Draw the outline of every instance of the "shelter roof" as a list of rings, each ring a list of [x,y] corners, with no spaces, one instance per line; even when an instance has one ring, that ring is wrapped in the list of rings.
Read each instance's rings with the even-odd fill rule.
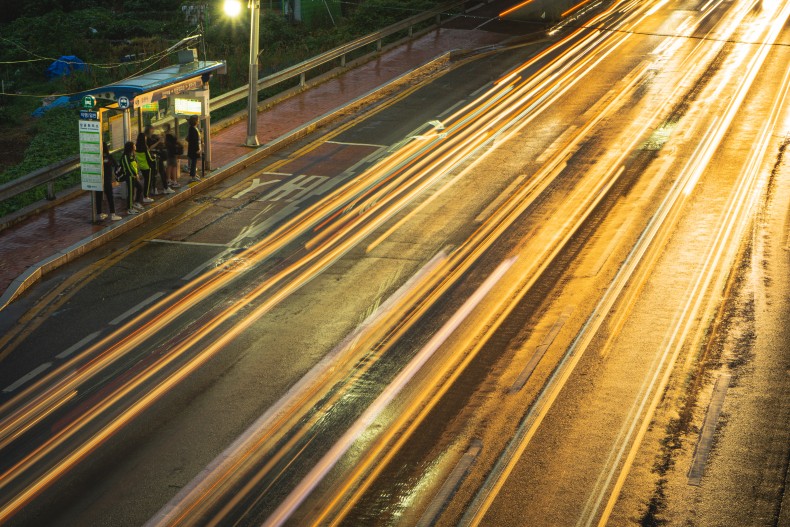
[[[167,95],[184,91],[198,89],[207,81],[208,76],[214,72],[225,73],[225,61],[194,61],[189,63],[169,66],[161,69],[125,79],[115,83],[81,93],[73,98],[79,99],[86,95],[92,95],[97,98],[117,101],[119,97],[127,97],[130,101],[139,100],[135,102],[134,107],[139,106],[139,101],[144,99],[143,104],[158,99],[157,93]],[[147,93],[148,97],[140,97]]]

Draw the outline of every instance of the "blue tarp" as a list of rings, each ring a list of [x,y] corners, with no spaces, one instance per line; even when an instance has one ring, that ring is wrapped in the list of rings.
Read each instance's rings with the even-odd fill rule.
[[[61,96],[56,99],[48,105],[37,108],[32,114],[35,117],[42,117],[45,112],[53,108],[67,106],[72,105],[69,96]]]
[[[62,56],[54,62],[47,68],[47,76],[51,79],[71,74],[74,71],[81,71],[86,69],[86,65],[82,60],[75,56]]]

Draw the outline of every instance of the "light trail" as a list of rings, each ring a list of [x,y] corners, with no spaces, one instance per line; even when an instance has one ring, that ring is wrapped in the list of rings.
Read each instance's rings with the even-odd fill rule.
[[[235,317],[244,308],[266,294],[273,295],[229,329],[212,344],[198,353],[159,386],[173,386],[171,379],[180,379],[219,350],[280,301],[334,261],[388,219],[387,215],[402,209],[449,171],[505,130],[512,134],[526,126],[530,115],[554,101],[616,48],[612,46],[605,54],[599,54],[597,60],[587,56],[576,65],[573,60],[553,62],[552,68],[569,68],[564,72],[545,69],[546,80],[532,92],[517,80],[478,102],[491,109],[487,112],[480,108],[457,113],[460,123],[446,118],[446,139],[426,134],[430,141],[411,143],[383,163],[364,173],[277,230],[273,234],[239,255],[254,266],[318,226],[321,233],[307,245],[308,257],[268,279],[223,312],[206,321],[204,326],[117,390],[114,396],[64,429],[57,437],[58,443],[49,443],[15,468],[29,468],[76,433],[80,427],[147,382]],[[239,276],[217,268],[202,275],[185,290],[158,301],[119,330],[90,348],[85,355],[93,358],[64,380],[55,381],[65,371],[66,365],[27,390],[14,400],[14,404],[32,396],[34,400],[2,423],[6,443],[17,438],[34,423],[51,414],[53,405],[72,394],[77,387],[108,368],[132,349],[142,346],[198,304]],[[97,444],[121,426],[154,400],[147,396],[136,403],[108,427],[87,444]],[[78,454],[89,452],[82,447],[42,482],[48,483],[81,458]],[[0,479],[5,486],[12,475],[7,471]],[[586,51],[578,45],[572,52],[584,56]],[[604,34],[589,36],[605,43]],[[159,396],[165,392],[157,389],[150,393]],[[441,142],[442,149],[433,148]],[[3,411],[14,405],[4,405]]]
[[[731,195],[719,228],[684,307],[682,316],[673,330],[671,340],[664,353],[669,357],[665,371],[656,389],[626,458],[624,467],[619,473],[598,523],[599,527],[606,525],[635,458],[637,447],[641,444],[682,349],[686,343],[701,309],[705,291],[720,290],[728,272],[729,266],[722,265],[722,261],[732,262],[743,234],[749,224],[747,220],[755,209],[762,194],[763,181],[759,179],[760,169],[779,116],[790,89],[790,69],[784,77],[772,103],[769,117],[764,124],[757,139],[757,143],[738,180],[738,185]],[[775,42],[790,15],[790,3],[786,3],[778,15],[769,25],[766,40],[747,66],[747,74],[739,85],[736,96],[730,103],[721,128],[729,128],[734,117],[767,57],[771,42]],[[710,302],[707,312],[713,311],[715,301]],[[595,508],[599,506],[604,494],[601,494]],[[648,391],[644,397],[642,405],[647,403]],[[637,424],[636,420],[632,425],[632,430]]]
[[[497,268],[474,293],[402,370],[346,432],[341,438],[324,456],[269,518],[263,523],[264,527],[282,525],[351,446],[356,439],[378,416],[385,407],[394,399],[413,377],[477,306],[513,264],[516,259],[512,258],[500,264]]]
[[[564,18],[588,4],[594,0],[583,0],[583,1],[573,6],[561,14],[561,18]]]
[[[513,12],[533,2],[535,0],[526,0],[502,12],[497,17],[501,18],[507,15],[508,14]]]
[[[51,400],[56,399],[108,366],[123,355],[125,351],[140,345],[188,310],[195,303],[205,298],[215,290],[234,278],[226,274],[222,274],[220,270],[215,270],[200,277],[191,290],[168,298],[159,302],[152,308],[137,317],[125,327],[140,325],[151,312],[164,312],[166,316],[160,316],[144,325],[104,353],[96,360],[91,361],[88,368],[84,368],[81,375],[71,377],[68,383],[62,383],[47,393],[48,397],[39,397],[32,407],[28,406],[24,412],[17,413],[18,419],[13,419],[4,430],[13,430],[28,429],[25,423],[33,422],[48,407]],[[224,315],[205,325],[203,330],[194,335],[170,357],[175,358],[205,335],[233,316],[241,306],[227,310]],[[117,335],[111,335],[92,347],[86,355],[99,350]],[[262,259],[261,254],[252,249],[246,255],[253,265],[257,259]],[[46,379],[30,389],[27,393],[36,392],[50,379]],[[269,255],[274,250],[273,245],[269,242]],[[7,481],[8,473],[2,480]],[[289,240],[285,237],[280,239]]]
[[[675,183],[675,191],[669,195],[659,211],[663,211],[652,219],[646,235],[642,237],[627,261],[613,281],[613,286],[609,289],[568,351],[538,400],[503,457],[494,469],[484,488],[478,495],[462,520],[462,525],[479,525],[485,514],[529,442],[582,354],[605,317],[595,314],[608,312],[618,297],[628,278],[642,258],[642,255],[652,243],[659,229],[666,224],[664,220],[671,210],[679,210],[678,199],[686,194],[682,191],[693,177],[693,171],[688,169],[682,172],[686,176]],[[612,495],[612,504],[616,496]],[[664,246],[660,242],[656,246]]]
[[[635,79],[631,82],[636,82],[636,77]],[[469,261],[473,261],[473,257],[472,259],[469,259]],[[516,200],[512,201],[515,203],[516,203]],[[525,206],[527,205],[522,205]],[[474,254],[474,251],[473,252]]]

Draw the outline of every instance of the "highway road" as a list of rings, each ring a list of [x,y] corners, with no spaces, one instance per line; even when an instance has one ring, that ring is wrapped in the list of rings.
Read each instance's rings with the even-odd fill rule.
[[[789,525],[785,490],[790,450],[788,297],[790,177],[785,151],[790,140],[790,1],[660,1],[582,4],[543,40],[475,53],[379,104],[220,183],[204,194],[56,272],[19,301],[25,312],[0,343],[0,523],[12,525]],[[517,22],[518,10],[503,17]]]

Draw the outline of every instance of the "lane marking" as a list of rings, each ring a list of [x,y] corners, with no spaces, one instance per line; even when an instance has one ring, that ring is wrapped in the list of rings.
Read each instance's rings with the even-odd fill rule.
[[[591,276],[597,276],[601,271],[606,263],[614,252],[616,247],[620,244],[626,231],[626,224],[631,222],[627,219],[625,224],[621,225],[618,229],[615,234],[602,252],[596,264],[592,266],[593,271]]]
[[[185,245],[201,246],[220,247],[228,247],[228,244],[218,243],[199,242],[181,241],[176,240],[156,239],[149,239],[145,241],[156,243],[170,244]]]
[[[56,358],[60,359],[64,359],[79,349],[83,347],[88,343],[96,338],[100,333],[100,331],[96,331],[86,336],[82,339],[56,356]]]
[[[555,151],[560,149],[562,145],[569,142],[571,137],[577,130],[579,126],[573,125],[563,131],[534,161],[542,166],[551,157],[555,155]],[[569,155],[564,159],[566,160],[571,156]]]
[[[260,202],[273,201],[281,201],[292,202],[300,200],[306,197],[312,193],[325,182],[331,178],[325,176],[300,174],[291,179],[262,197],[255,200]]]
[[[451,113],[457,109],[457,108],[466,103],[466,99],[461,99],[463,100],[460,100],[456,103],[439,114],[438,117],[440,119]]]
[[[254,178],[250,183],[248,187],[242,190],[231,197],[231,199],[238,199],[259,187],[280,182],[281,180],[278,179],[261,182],[259,178]],[[270,175],[279,175],[289,177],[292,175],[288,174],[276,174],[270,173]]]
[[[130,309],[125,312],[109,322],[109,325],[116,325],[130,317],[141,310],[161,297],[165,295],[165,292],[157,292]]]
[[[509,393],[514,393],[522,389],[531,375],[535,368],[557,336],[562,328],[569,318],[574,309],[574,306],[567,306],[560,315],[539,346],[537,346],[535,352],[526,366],[509,390]]]
[[[472,92],[468,97],[473,99],[475,98],[481,93],[486,90],[490,89],[493,85],[489,83],[484,85]]]
[[[221,258],[223,258],[229,254],[234,252],[237,248],[229,247],[229,248],[199,265],[189,273],[181,278],[182,281],[190,281],[203,271],[203,270],[212,265]]]
[[[730,385],[731,374],[726,373],[720,375],[715,384],[713,394],[705,417],[696,448],[695,453],[688,475],[688,485],[700,486],[704,472],[708,457],[712,448],[714,436],[722,409],[726,393]]]
[[[432,526],[451,498],[467,475],[470,467],[476,460],[482,448],[482,441],[478,439],[474,439],[465,453],[454,468],[418,522],[416,527],[428,527]]]
[[[52,366],[52,362],[48,362],[41,365],[27,374],[22,377],[15,382],[4,389],[2,393],[10,393],[14,391],[34,378]]]
[[[516,189],[518,188],[527,176],[526,174],[522,174],[513,180],[510,185],[493,200],[483,211],[478,214],[474,220],[475,223],[480,223],[489,218],[495,210],[499,208],[502,204],[514,194]]]
[[[346,142],[329,140],[324,143],[341,145],[346,146],[361,146],[377,148],[381,148],[386,147],[386,145],[363,143]]]

